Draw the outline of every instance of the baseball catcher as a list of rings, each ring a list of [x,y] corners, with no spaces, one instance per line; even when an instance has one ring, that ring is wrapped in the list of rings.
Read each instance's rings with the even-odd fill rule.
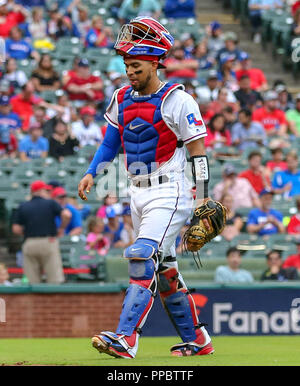
[[[103,143],[99,147],[88,169],[78,186],[78,194],[84,201],[93,184],[95,176],[110,162],[116,157],[122,145],[124,152],[125,165],[130,181],[131,214],[136,240],[124,250],[124,258],[128,260],[129,283],[124,300],[118,326],[115,332],[103,331],[92,338],[92,344],[99,352],[120,358],[134,358],[137,354],[139,338],[144,324],[151,309],[158,291],[163,305],[183,343],[171,347],[171,356],[181,356],[208,355],[214,352],[210,337],[203,324],[199,321],[195,303],[179,271],[176,259],[176,238],[192,212],[193,202],[190,183],[185,176],[187,150],[193,163],[193,174],[196,187],[196,211],[190,229],[186,235],[186,245],[188,250],[195,251],[222,231],[225,221],[225,211],[220,204],[208,199],[208,183],[209,179],[208,160],[205,154],[204,138],[207,134],[197,102],[186,92],[182,84],[161,81],[156,70],[164,68],[161,61],[173,46],[174,39],[160,23],[150,17],[140,16],[123,25],[118,36],[115,46],[117,53],[123,57],[129,84],[115,91],[105,115],[108,125]]]

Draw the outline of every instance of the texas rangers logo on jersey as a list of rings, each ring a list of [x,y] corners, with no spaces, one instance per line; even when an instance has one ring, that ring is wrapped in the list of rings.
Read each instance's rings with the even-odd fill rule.
[[[199,120],[196,119],[194,115],[194,113],[192,113],[186,116],[186,117],[188,121],[188,122],[190,125],[194,124],[196,126],[201,126],[203,125],[203,121],[201,119]]]

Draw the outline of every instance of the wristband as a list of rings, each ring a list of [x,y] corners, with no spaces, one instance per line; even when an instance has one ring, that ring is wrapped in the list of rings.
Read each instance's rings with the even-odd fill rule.
[[[203,198],[207,198],[208,197],[208,193],[209,171],[209,166],[208,159],[206,155],[202,155],[204,156],[193,156],[191,157],[192,165],[192,171],[194,182],[196,186],[196,194],[197,198],[202,198],[200,197],[199,196],[199,192],[201,186],[201,189],[203,184]]]

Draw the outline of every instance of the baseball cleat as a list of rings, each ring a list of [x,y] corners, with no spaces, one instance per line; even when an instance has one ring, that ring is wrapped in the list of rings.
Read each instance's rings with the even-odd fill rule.
[[[123,335],[120,336],[114,333],[105,331],[107,332],[101,332],[101,335],[95,335],[92,339],[92,346],[97,349],[99,353],[104,353],[117,358],[133,359],[137,350],[137,343],[136,341],[132,348],[129,344],[128,338]]]
[[[172,346],[170,350],[172,356],[182,357],[185,356],[207,355],[214,353],[214,349],[211,343],[211,342],[206,345],[202,347],[200,347],[192,343],[184,343]]]

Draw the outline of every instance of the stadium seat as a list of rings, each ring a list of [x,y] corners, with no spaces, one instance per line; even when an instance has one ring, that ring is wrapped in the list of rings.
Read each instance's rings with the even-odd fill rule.
[[[73,268],[85,268],[85,267],[90,269],[90,274],[80,273],[76,274],[76,280],[90,280],[94,281],[98,280],[105,281],[106,277],[105,257],[100,255],[94,250],[86,250],[83,245],[79,245],[72,249],[70,253],[70,266]]]
[[[271,43],[272,55],[274,59],[276,59],[278,54],[283,54],[284,52],[285,45],[286,41],[289,37],[290,40],[291,32],[291,23],[293,23],[293,19],[290,17],[286,18],[285,16],[282,20],[276,20],[271,23]]]
[[[125,258],[121,257],[113,256],[111,254],[112,250],[110,250],[108,255],[105,258],[106,272],[106,276],[105,281],[109,283],[114,283],[121,282],[128,283],[129,279],[128,270],[128,262]]]
[[[294,244],[295,238],[296,237],[288,234],[273,234],[268,236],[267,243],[269,249],[275,249],[283,251],[294,250],[295,248],[295,242]]]

